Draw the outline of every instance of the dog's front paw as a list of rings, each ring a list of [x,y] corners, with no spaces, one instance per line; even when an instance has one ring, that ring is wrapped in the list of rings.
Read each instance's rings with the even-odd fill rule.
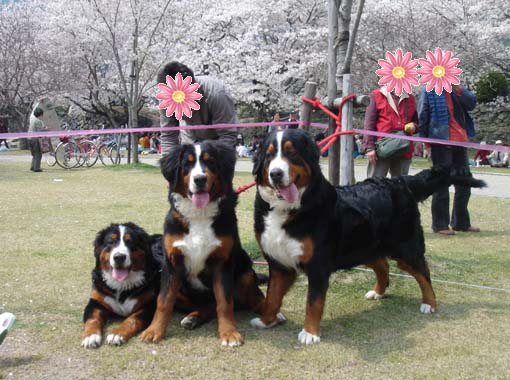
[[[365,294],[365,298],[368,300],[378,300],[382,298],[383,298],[384,295],[383,294],[379,294],[375,291],[374,290],[370,290]]]
[[[276,314],[276,319],[272,322],[268,324],[264,323],[261,318],[255,318],[250,321],[250,325],[253,327],[261,329],[265,329],[273,327],[286,322],[286,318],[283,314],[283,313],[280,312]]]
[[[308,345],[311,344],[315,344],[320,343],[320,336],[314,335],[308,332],[304,329],[298,334],[298,339],[300,343]]]
[[[434,307],[428,304],[421,304],[420,308],[420,312],[424,314],[430,314],[435,312],[436,311]]]
[[[119,346],[125,343],[126,343],[126,341],[121,335],[113,334],[109,334],[106,339],[107,344],[112,345]]]
[[[240,346],[244,343],[241,335],[238,331],[234,330],[229,332],[220,333],[220,337],[222,344],[222,346],[229,347],[235,347]]]
[[[84,337],[80,345],[87,349],[92,348],[98,348],[101,344],[102,338],[100,334],[91,334],[90,336]]]
[[[159,329],[149,326],[149,328],[148,328],[142,332],[141,337],[140,335],[141,340],[147,343],[156,343],[160,341],[164,338],[164,332]]]

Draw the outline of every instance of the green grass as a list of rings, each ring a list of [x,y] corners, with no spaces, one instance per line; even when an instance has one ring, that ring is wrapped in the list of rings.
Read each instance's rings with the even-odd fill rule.
[[[29,173],[27,163],[0,163],[0,190],[2,201],[0,212],[0,234],[2,245],[0,272],[0,312],[11,311],[17,315],[17,323],[0,348],[0,378],[33,379],[82,379],[99,378],[124,379],[265,379],[507,379],[510,371],[508,338],[510,334],[510,293],[435,282],[434,286],[440,309],[434,316],[419,314],[419,289],[414,280],[392,276],[388,297],[380,301],[365,301],[363,295],[373,286],[374,274],[355,270],[337,273],[332,276],[322,327],[322,344],[306,348],[297,343],[297,333],[303,328],[306,279],[302,275],[285,300],[282,309],[289,323],[269,331],[253,330],[248,323],[253,314],[246,312],[237,315],[238,326],[247,343],[239,349],[223,349],[216,335],[216,323],[211,323],[191,332],[180,329],[178,314],[170,322],[167,339],[156,345],[143,344],[136,337],[124,347],[104,346],[97,350],[87,351],[79,346],[82,327],[81,316],[90,292],[90,272],[94,264],[92,242],[97,231],[112,222],[134,221],[151,233],[160,232],[168,208],[166,183],[157,168],[145,166],[65,170],[43,166],[44,173]],[[470,205],[472,222],[483,229],[480,234],[461,233],[453,237],[438,236],[430,232],[430,203],[426,202],[421,206],[429,261],[433,278],[510,290],[510,226],[507,219],[510,200],[473,197]],[[252,230],[254,188],[241,195],[238,210],[239,226],[244,247],[255,257],[259,254]],[[249,174],[236,175],[236,186],[253,180]]]

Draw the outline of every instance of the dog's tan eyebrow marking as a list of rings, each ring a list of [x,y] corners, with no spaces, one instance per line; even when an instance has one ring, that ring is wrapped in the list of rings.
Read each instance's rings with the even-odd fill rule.
[[[290,141],[286,141],[283,146],[283,151],[287,153],[292,152],[295,150],[293,145],[291,141],[289,140]]]
[[[205,152],[202,157],[204,161],[206,161],[210,159],[210,157],[208,153],[206,152]]]
[[[194,162],[195,160],[195,159],[194,155],[190,153],[187,158],[188,161],[190,162]]]
[[[131,240],[131,238],[130,234],[125,234],[124,237],[124,241],[126,241],[126,242]]]
[[[267,151],[267,153],[272,154],[274,154],[276,150],[275,146],[273,146],[275,145],[271,143],[268,148]]]
[[[116,233],[112,233],[110,237],[111,237],[112,240],[117,240],[118,236]]]

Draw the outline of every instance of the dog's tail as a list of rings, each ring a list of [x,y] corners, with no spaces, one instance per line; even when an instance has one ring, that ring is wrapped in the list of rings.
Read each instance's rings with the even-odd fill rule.
[[[423,201],[433,194],[433,193],[446,186],[455,185],[465,186],[475,188],[481,188],[486,187],[486,183],[484,181],[473,178],[469,170],[461,169],[452,169],[448,167],[439,166],[424,170],[413,176],[408,176],[402,177],[416,200],[419,202]]]

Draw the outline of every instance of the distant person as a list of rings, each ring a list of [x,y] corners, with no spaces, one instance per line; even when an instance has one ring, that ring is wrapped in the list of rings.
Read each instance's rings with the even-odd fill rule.
[[[411,135],[417,133],[417,124],[418,120],[417,116],[415,99],[413,95],[403,92],[399,98],[394,92],[388,92],[386,86],[384,86],[373,91],[370,95],[370,103],[365,114],[364,129],[368,131],[373,131],[389,133],[394,132],[405,131],[406,134]],[[368,160],[367,177],[386,177],[389,171],[392,178],[399,176],[408,174],[414,149],[412,141],[406,153],[402,155],[392,156],[384,159],[377,156],[376,147],[376,142],[378,138],[374,136],[364,135],[364,147],[365,155]]]
[[[270,125],[266,130],[267,133],[270,133],[274,131],[283,130],[282,125]],[[280,118],[280,113],[278,112],[276,112],[273,117],[272,122],[274,123],[278,123],[281,121]]]
[[[40,143],[40,138],[35,137],[33,138],[29,138],[29,145],[32,158],[30,170],[34,172],[42,172],[41,165],[42,153]],[[37,107],[34,111],[30,121],[28,132],[34,133],[47,130],[42,120],[42,117],[44,113],[41,108]]]
[[[467,142],[469,137],[473,137],[475,133],[474,124],[468,112],[476,107],[476,96],[470,91],[461,86],[453,85],[451,93],[444,91],[439,96],[433,91],[427,92],[424,88],[420,94],[419,109],[419,121],[420,135],[423,137],[462,142]],[[455,186],[455,191],[452,214],[450,219],[449,192],[448,185],[433,194],[431,207],[432,215],[432,230],[436,233],[444,235],[454,235],[455,231],[480,232],[479,228],[471,225],[468,205],[471,193],[470,186]],[[449,167],[457,173],[471,176],[466,148],[439,144],[431,144],[431,154],[433,166]]]
[[[365,157],[365,153],[363,143],[363,138],[360,136],[362,135],[355,135],[354,145],[355,149],[357,148],[358,155],[354,157],[357,158],[363,158]]]
[[[475,162],[477,166],[482,165],[490,165],[489,158],[488,160],[489,152],[490,151],[480,148],[476,153],[473,159]],[[482,141],[481,140],[480,145],[486,145],[486,141]]]
[[[505,158],[505,153],[494,150],[487,157],[488,160],[491,167],[504,167],[508,166],[508,155],[507,153]],[[502,140],[497,140],[494,145],[503,145],[503,144]]]
[[[208,75],[195,77],[193,71],[185,65],[179,62],[174,61],[167,64],[162,68],[158,74],[157,79],[158,83],[165,83],[167,74],[175,79],[176,74],[180,72],[183,78],[190,76],[192,77],[192,82],[200,84],[198,92],[204,96],[197,102],[201,105],[199,110],[194,110],[191,118],[183,117],[180,122],[173,116],[167,118],[165,109],[160,109],[160,127],[173,127],[181,125],[204,125],[227,124],[234,124],[238,123],[234,100],[232,96],[225,86],[220,80]],[[161,140],[162,150],[164,155],[168,154],[174,146],[187,143],[190,144],[205,140],[218,140],[234,149],[236,145],[237,128],[200,129],[162,132],[161,133]]]
[[[252,139],[250,148],[249,153],[252,156],[256,154],[260,148],[261,140],[262,142],[262,137],[259,135],[254,135]]]
[[[8,129],[3,120],[0,119],[0,133],[8,133]],[[4,144],[6,149],[9,149],[9,147],[7,139],[0,139],[0,147],[3,142]]]
[[[298,122],[298,113],[294,111],[295,112],[291,112],[289,118],[289,122]],[[300,124],[288,124],[287,123],[286,128],[291,129],[298,129],[299,125]]]

